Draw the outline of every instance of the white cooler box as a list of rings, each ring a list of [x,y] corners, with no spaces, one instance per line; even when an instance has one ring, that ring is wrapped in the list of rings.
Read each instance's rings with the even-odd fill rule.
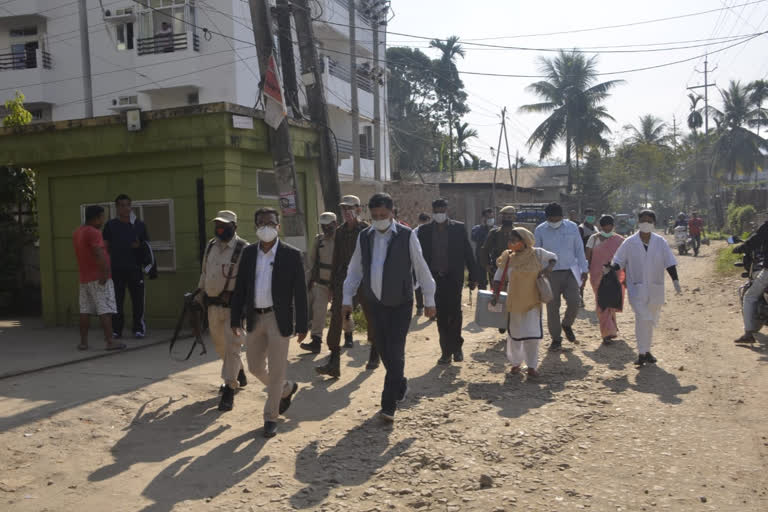
[[[479,290],[477,296],[475,321],[480,327],[506,329],[507,327],[507,314],[505,309],[507,293],[501,292],[496,306],[491,305],[491,301],[493,297],[493,291]]]

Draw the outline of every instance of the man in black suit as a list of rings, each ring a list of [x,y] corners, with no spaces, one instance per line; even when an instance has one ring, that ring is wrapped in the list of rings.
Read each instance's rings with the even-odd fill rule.
[[[273,208],[262,208],[255,213],[256,231],[259,242],[248,247],[243,251],[235,288],[231,301],[231,326],[238,339],[243,338],[242,321],[246,320],[247,333],[245,338],[249,371],[267,386],[268,395],[264,409],[264,437],[274,437],[277,432],[277,418],[287,410],[298,387],[297,383],[286,380],[287,360],[290,337],[296,332],[299,344],[306,337],[308,320],[307,297],[301,251],[278,240],[279,213]],[[227,398],[233,401],[233,390]]]
[[[452,356],[455,362],[463,361],[463,339],[461,335],[462,321],[461,301],[465,266],[469,273],[469,289],[474,290],[476,269],[474,255],[463,223],[449,219],[447,213],[448,205],[447,200],[441,198],[433,201],[433,222],[421,226],[418,231],[418,236],[424,257],[437,285],[435,296],[439,337],[442,354],[437,363],[450,364]]]

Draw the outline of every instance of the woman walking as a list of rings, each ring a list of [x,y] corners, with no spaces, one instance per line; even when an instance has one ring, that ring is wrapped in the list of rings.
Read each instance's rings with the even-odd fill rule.
[[[598,289],[602,278],[604,265],[610,264],[614,255],[625,239],[620,235],[614,232],[614,218],[609,215],[604,215],[599,219],[600,231],[589,238],[586,248],[586,257],[589,263],[590,282],[597,302]],[[603,344],[609,345],[618,336],[618,329],[616,321],[616,313],[622,311],[613,308],[603,309],[597,305],[596,307]],[[618,271],[619,282],[624,283],[624,271]],[[623,300],[624,287],[622,286],[622,298]]]
[[[504,279],[508,281],[506,308],[508,316],[507,358],[513,366],[509,373],[518,374],[524,361],[527,366],[528,378],[538,377],[538,354],[540,341],[543,337],[542,320],[542,305],[537,284],[538,276],[549,275],[558,259],[556,255],[543,249],[534,246],[535,236],[528,230],[518,226],[511,233],[507,251],[503,252],[497,261],[497,270],[494,277],[494,296],[492,303],[496,304]]]

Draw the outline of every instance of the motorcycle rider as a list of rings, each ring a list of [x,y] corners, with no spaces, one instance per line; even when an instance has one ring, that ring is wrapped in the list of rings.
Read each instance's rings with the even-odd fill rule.
[[[688,220],[687,222],[685,213],[681,212],[680,212],[674,225],[673,228],[676,227],[682,226],[687,228],[688,226]]]
[[[692,218],[688,224],[688,230],[693,242],[693,246],[694,256],[698,256],[699,251],[701,244],[701,236],[703,228],[703,220],[698,216],[698,212],[693,211],[692,214]]]
[[[756,320],[756,310],[757,304],[763,293],[768,286],[768,269],[763,268],[754,279],[750,287],[744,295],[742,309],[743,311],[744,333],[741,337],[735,340],[735,343],[756,343],[755,335],[760,330],[761,326]],[[755,252],[765,255],[768,248],[768,220],[760,226],[757,232],[752,235],[743,243],[735,248],[733,252],[739,254],[745,254]]]

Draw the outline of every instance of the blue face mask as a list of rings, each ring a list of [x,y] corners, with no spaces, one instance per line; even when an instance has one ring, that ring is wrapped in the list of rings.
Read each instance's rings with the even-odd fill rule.
[[[601,231],[600,234],[601,236],[605,238],[609,238],[613,236],[614,235],[614,231],[608,232]]]

